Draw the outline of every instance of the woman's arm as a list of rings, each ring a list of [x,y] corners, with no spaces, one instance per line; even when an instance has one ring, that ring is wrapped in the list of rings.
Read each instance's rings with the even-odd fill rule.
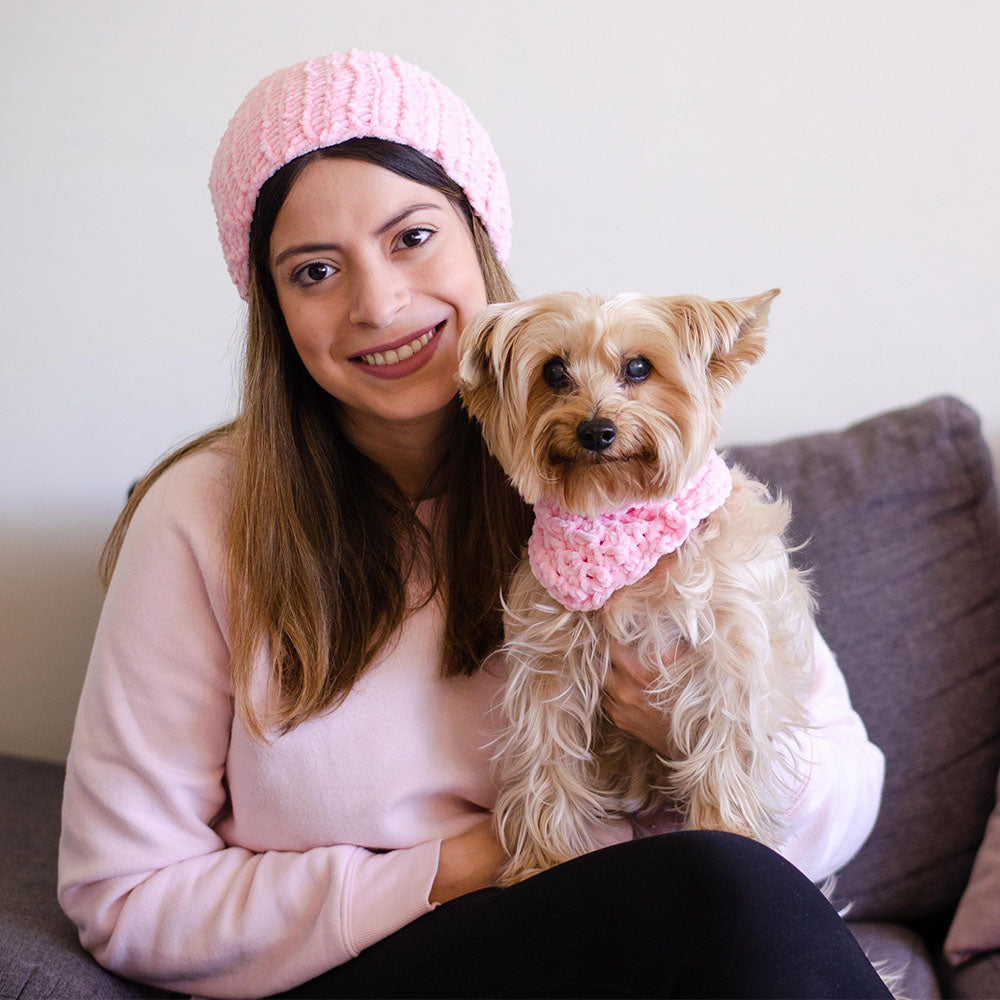
[[[817,630],[814,637],[814,681],[807,702],[812,725],[799,733],[800,754],[806,763],[804,781],[787,815],[789,833],[779,851],[815,882],[824,880],[845,864],[858,851],[873,828],[878,812],[884,778],[884,756],[869,740],[863,722],[852,708],[845,680],[830,649]],[[654,672],[639,662],[633,649],[616,645],[612,652],[612,666],[606,686],[606,711],[617,726],[669,757],[668,734],[662,715],[649,704],[645,691],[655,678]]]
[[[500,868],[506,857],[495,835],[492,820],[488,819],[478,823],[464,834],[443,840],[441,844],[438,867],[430,893],[430,900],[437,905],[470,892],[495,885]]]
[[[789,836],[778,850],[815,882],[823,881],[842,867],[856,854],[872,831],[878,814],[884,780],[885,761],[881,750],[870,741],[864,723],[852,707],[846,682],[828,645],[817,630],[814,639],[815,672],[813,686],[807,704],[813,726],[800,734],[802,755],[809,765],[802,788],[788,815]]]
[[[212,996],[255,996],[280,991],[351,958],[364,948],[433,907],[428,897],[438,869],[439,841],[381,854],[350,845],[321,846],[305,852],[254,852],[226,844],[213,825],[227,806],[225,778],[233,713],[222,576],[224,561],[224,464],[217,456],[197,455],[168,471],[143,501],[130,528],[105,603],[80,704],[67,770],[59,867],[59,902],[80,929],[81,941],[108,969],[170,989]]]

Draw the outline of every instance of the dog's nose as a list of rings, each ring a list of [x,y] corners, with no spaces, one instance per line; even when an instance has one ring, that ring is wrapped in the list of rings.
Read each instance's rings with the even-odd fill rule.
[[[576,430],[576,436],[582,447],[590,451],[597,452],[603,451],[613,443],[616,437],[616,426],[612,421],[602,418],[594,418],[580,423]]]

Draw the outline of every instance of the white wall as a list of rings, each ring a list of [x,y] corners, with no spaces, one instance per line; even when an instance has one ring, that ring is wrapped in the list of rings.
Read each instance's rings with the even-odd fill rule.
[[[780,285],[769,354],[730,405],[729,440],[763,440],[842,424],[941,392],[958,393],[979,409],[990,444],[1000,454],[997,273],[1000,224],[1000,6],[992,0],[652,0],[344,2],[277,4],[272,0],[3,0],[0,39],[0,173],[3,194],[0,287],[4,309],[0,380],[0,751],[62,759],[101,599],[93,564],[130,480],[170,446],[232,412],[243,310],[223,267],[205,184],[216,141],[246,90],[274,68],[341,47],[381,48],[428,68],[467,100],[491,132],[508,174],[516,211],[512,272],[523,294],[561,288],[741,295]]]

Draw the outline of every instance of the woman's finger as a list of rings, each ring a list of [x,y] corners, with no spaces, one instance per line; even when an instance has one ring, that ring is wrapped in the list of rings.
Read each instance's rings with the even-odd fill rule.
[[[620,676],[627,675],[646,689],[654,681],[663,669],[669,669],[678,655],[680,643],[674,644],[661,654],[661,664],[658,665],[641,660],[636,645],[628,646],[612,641],[609,648],[612,673],[616,673]]]

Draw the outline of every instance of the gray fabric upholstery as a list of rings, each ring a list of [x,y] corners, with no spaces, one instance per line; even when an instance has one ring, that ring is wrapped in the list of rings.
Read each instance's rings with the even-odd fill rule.
[[[812,568],[821,628],[838,657],[857,708],[887,759],[885,793],[877,827],[865,847],[837,878],[837,901],[850,904],[852,919],[911,920],[952,911],[962,893],[993,802],[1000,752],[1000,529],[990,458],[974,412],[956,399],[938,398],[919,406],[876,417],[840,433],[816,435],[767,446],[733,449],[731,456],[782,491],[793,503],[793,539],[808,543],[795,559]]]
[[[0,996],[25,999],[94,997],[107,998],[165,997],[174,995],[129,982],[104,971],[79,944],[75,928],[58,906],[55,893],[57,855],[64,767],[0,755],[0,867]]]

